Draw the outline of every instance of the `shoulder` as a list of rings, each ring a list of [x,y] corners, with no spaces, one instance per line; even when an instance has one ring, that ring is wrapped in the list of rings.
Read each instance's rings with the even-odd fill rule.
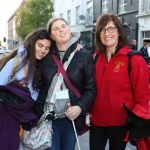
[[[18,49],[17,52],[17,56],[21,58],[22,57],[26,57],[27,55],[27,51],[22,44]]]
[[[136,55],[136,53],[132,55],[131,56],[132,57],[131,60],[132,65],[134,65],[140,67],[147,67],[147,64],[141,54],[138,52]],[[130,56],[129,54],[128,57],[130,57]]]
[[[92,51],[88,50],[85,48],[81,47],[78,51],[78,52],[80,55],[84,55],[88,57],[88,56],[92,56]]]

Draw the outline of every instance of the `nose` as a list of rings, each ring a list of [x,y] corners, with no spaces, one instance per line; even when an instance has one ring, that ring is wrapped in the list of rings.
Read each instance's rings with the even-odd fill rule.
[[[61,28],[60,26],[59,31],[62,32],[63,30],[62,26]]]
[[[44,47],[40,50],[44,53],[45,53],[46,49]]]

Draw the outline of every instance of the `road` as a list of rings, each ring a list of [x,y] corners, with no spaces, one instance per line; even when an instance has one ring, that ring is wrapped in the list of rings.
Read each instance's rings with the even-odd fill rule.
[[[82,150],[89,150],[89,132],[88,132],[83,135],[79,137],[79,141],[81,149]],[[127,144],[126,150],[135,150],[137,149],[133,146],[129,144]],[[108,143],[105,150],[109,150],[109,146]],[[79,150],[76,144],[76,149],[74,150]]]

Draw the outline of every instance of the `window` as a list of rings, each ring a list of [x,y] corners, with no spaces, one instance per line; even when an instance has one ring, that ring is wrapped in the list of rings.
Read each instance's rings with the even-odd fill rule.
[[[86,24],[91,25],[89,24],[93,24],[92,10],[92,2],[90,1],[91,2],[87,2],[86,16]]]
[[[143,13],[144,12],[145,13],[150,12],[150,0],[141,0],[141,12]]]
[[[71,10],[68,10],[67,13],[67,21],[68,25],[71,25]]]
[[[79,20],[80,10],[80,6],[77,6],[76,9],[76,24],[79,24]]]
[[[126,0],[119,0],[119,13],[123,13],[127,11],[127,4]]]
[[[108,3],[108,0],[102,0],[102,13],[107,13],[108,9],[108,5],[107,7]]]
[[[143,34],[143,38],[146,39],[150,39],[150,31],[144,31]]]

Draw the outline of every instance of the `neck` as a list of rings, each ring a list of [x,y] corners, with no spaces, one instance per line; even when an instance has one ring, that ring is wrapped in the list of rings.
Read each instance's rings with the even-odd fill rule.
[[[57,44],[58,49],[61,51],[66,51],[68,48],[68,44],[69,46],[68,42],[66,43],[61,43]]]
[[[112,48],[107,48],[107,56],[108,62],[111,58],[113,54],[114,56],[115,50],[116,52],[116,47],[110,47]]]

